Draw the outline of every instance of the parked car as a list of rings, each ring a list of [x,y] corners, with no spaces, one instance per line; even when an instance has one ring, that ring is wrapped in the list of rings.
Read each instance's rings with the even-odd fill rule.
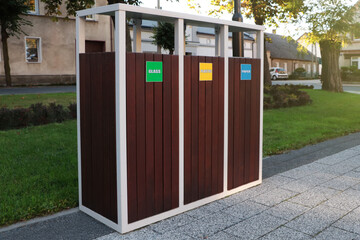
[[[277,67],[272,67],[271,69],[270,67],[270,72],[271,78],[272,80],[283,79],[288,79],[288,75],[285,69]]]

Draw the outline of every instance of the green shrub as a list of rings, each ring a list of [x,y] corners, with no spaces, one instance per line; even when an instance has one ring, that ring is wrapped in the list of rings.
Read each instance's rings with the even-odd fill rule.
[[[59,123],[69,119],[76,119],[76,103],[69,105],[66,109],[61,105],[55,103],[51,103],[47,106],[40,103],[33,104],[28,108],[18,108],[14,109],[2,108],[0,110],[0,130],[4,130],[21,128],[25,127],[30,126],[42,125],[55,122]]]
[[[274,85],[272,86],[265,86],[264,91],[265,96],[264,97],[264,109],[283,108],[289,107],[306,105],[311,103],[310,96],[305,92],[299,89],[313,89],[313,86],[295,85]]]

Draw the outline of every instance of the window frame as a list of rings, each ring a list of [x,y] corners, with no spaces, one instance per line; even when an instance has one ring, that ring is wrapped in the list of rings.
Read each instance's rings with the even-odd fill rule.
[[[28,63],[33,64],[37,64],[42,63],[42,41],[41,37],[30,36],[26,36],[24,37],[25,53],[25,62]],[[26,52],[27,48],[26,41],[28,39],[38,39],[39,42],[38,47],[38,61],[36,62],[32,62],[28,61],[27,57],[26,56],[27,50]]]
[[[351,57],[351,66],[353,66],[353,62],[357,62],[358,64],[358,68],[360,71],[360,56],[356,56],[358,57]]]
[[[97,14],[93,14],[91,15],[86,16],[86,21],[98,21],[97,15],[98,16]],[[94,0],[94,6],[93,4],[92,8],[95,7],[96,7],[96,0]]]
[[[34,0],[35,2],[35,11],[28,11],[28,14],[33,15],[39,15],[39,0]]]

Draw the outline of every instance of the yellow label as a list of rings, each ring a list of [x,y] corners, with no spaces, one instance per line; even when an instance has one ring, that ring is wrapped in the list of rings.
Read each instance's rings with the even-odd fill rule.
[[[200,63],[199,65],[200,81],[212,81],[213,79],[213,70],[212,68],[213,64],[211,63]]]

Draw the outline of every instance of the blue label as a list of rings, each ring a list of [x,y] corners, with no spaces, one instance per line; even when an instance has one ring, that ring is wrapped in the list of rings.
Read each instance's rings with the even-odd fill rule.
[[[251,64],[241,64],[241,80],[251,80]]]

